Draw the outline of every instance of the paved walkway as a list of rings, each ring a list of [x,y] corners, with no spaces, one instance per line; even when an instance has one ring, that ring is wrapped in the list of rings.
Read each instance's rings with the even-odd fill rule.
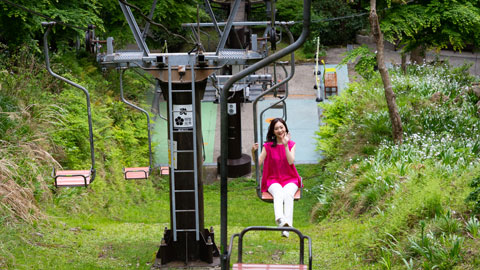
[[[313,64],[306,64],[302,65],[297,65],[295,74],[289,84],[289,95],[286,102],[287,106],[287,124],[292,135],[292,139],[297,143],[296,163],[317,163],[321,157],[319,153],[316,149],[315,133],[318,129],[320,122],[319,116],[321,111],[316,100],[316,91],[313,87],[315,83]],[[217,104],[202,102],[202,129],[204,141],[205,153],[205,165],[216,165],[217,158],[220,154],[220,111]],[[166,121],[158,118],[154,126],[153,136],[155,164],[160,165],[168,164],[167,127]],[[250,150],[254,141],[253,130],[253,108],[252,103],[248,103],[241,106],[242,120],[242,149],[243,153],[250,154]],[[336,67],[339,89],[340,92],[348,83],[348,72],[346,66],[338,67],[334,65],[326,65],[327,69]],[[282,117],[282,111],[277,109],[267,110],[263,116],[263,139],[266,135],[268,126],[266,119],[274,117]],[[257,111],[259,116],[264,109],[277,99],[268,96],[265,100],[259,102]],[[166,102],[160,102],[160,108],[162,115],[166,116]],[[323,74],[323,65],[320,68]]]
[[[296,163],[316,163],[321,156],[316,150],[315,134],[320,123],[319,116],[321,112],[315,99],[317,94],[313,87],[315,83],[313,62],[300,65],[296,65],[295,75],[289,83],[289,96],[287,100],[287,123],[292,134],[292,138],[297,144],[297,150]],[[202,127],[204,139],[205,155],[205,165],[216,165],[216,160],[220,152],[220,112],[217,104],[209,103],[202,103]],[[457,66],[467,63],[471,63],[470,74],[480,76],[480,53],[462,53],[446,51],[441,51],[437,53],[431,52],[427,53],[427,61],[433,61],[436,57],[440,59],[448,59],[453,66]],[[158,119],[154,127],[153,140],[156,145],[154,149],[155,161],[156,165],[168,163],[167,136],[167,128],[166,121]],[[352,69],[348,70],[346,66],[337,67],[347,49],[343,48],[333,48],[328,50],[326,60],[327,68],[336,67],[338,81],[339,93],[346,87],[349,81],[348,77]],[[242,104],[241,110],[242,116],[242,152],[250,155],[250,149],[254,140],[253,131],[253,112],[252,103]],[[401,60],[399,52],[387,47],[385,51],[385,58],[388,64],[399,64]],[[265,113],[263,118],[264,128],[263,137],[265,137],[268,125],[265,121],[266,118],[281,116],[281,111],[273,110]],[[274,100],[267,98],[259,103],[258,113]],[[166,102],[161,102],[161,113],[166,116]],[[323,75],[323,66],[319,67]],[[368,45],[373,48],[372,44]]]

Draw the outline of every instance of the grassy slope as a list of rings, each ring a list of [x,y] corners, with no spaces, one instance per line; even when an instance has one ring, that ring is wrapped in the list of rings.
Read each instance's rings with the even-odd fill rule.
[[[82,214],[68,215],[61,209],[53,207],[48,211],[51,217],[48,221],[38,223],[32,228],[28,226],[19,226],[14,229],[4,228],[0,229],[2,240],[0,248],[6,268],[19,269],[149,269],[155,257],[164,227],[169,226],[168,192],[160,190],[150,202],[127,208],[116,216],[105,216],[97,214],[88,215]],[[368,224],[361,219],[356,220],[346,219],[335,221],[325,221],[319,224],[310,223],[310,210],[316,200],[309,189],[321,181],[321,176],[315,176],[318,167],[311,165],[300,165],[299,169],[306,180],[304,198],[295,204],[294,225],[305,234],[311,236],[313,241],[314,269],[346,269],[354,266],[358,269],[370,269],[359,261],[362,252],[359,248],[361,240],[358,236],[368,230]],[[240,231],[247,226],[260,225],[272,226],[274,218],[272,204],[262,202],[255,196],[254,179],[237,179],[229,183],[229,236]],[[289,239],[282,238],[279,233],[251,233],[246,236],[244,262],[285,263],[296,263],[298,259],[298,239],[292,235]],[[213,226],[219,242],[220,225],[219,183],[205,186],[205,226]],[[143,185],[140,183],[130,182],[126,185]],[[232,260],[236,261],[235,253]]]

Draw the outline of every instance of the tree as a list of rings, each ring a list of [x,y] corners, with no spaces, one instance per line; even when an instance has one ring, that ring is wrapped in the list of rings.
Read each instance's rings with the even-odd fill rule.
[[[374,37],[376,41],[377,49],[377,59],[378,69],[381,75],[382,80],[384,85],[386,99],[389,112],[390,119],[392,124],[392,132],[393,138],[396,143],[402,143],[403,139],[403,131],[401,119],[398,110],[396,103],[396,97],[393,91],[391,82],[389,76],[389,74],[384,61],[384,47],[383,40],[384,40],[382,32],[380,28],[378,17],[376,10],[376,0],[370,0],[370,15],[369,17],[371,25],[371,29]]]
[[[408,4],[392,3],[392,7],[386,11],[381,22],[381,27],[386,39],[393,42],[400,41],[400,45],[404,45],[403,51],[408,52],[413,52],[413,54],[424,55],[425,50],[433,48],[440,49],[449,47],[455,50],[463,50],[467,45],[471,45],[477,48],[480,47],[480,0],[416,0]]]
[[[40,22],[53,20],[65,23],[70,26],[58,25],[53,29],[52,38],[52,46],[61,45],[71,46],[78,36],[83,43],[84,33],[89,24],[96,25],[96,35],[104,38],[108,35],[115,37],[116,46],[124,44],[133,40],[133,36],[128,30],[128,26],[117,0],[78,0],[74,1],[40,0],[36,1],[26,0],[0,0],[0,43],[7,44],[12,51],[24,44],[29,44],[31,48],[36,48],[39,54],[41,51],[38,43],[42,38],[44,30]],[[182,22],[196,22],[196,0],[166,0],[158,1],[153,17],[153,21],[161,23],[164,27],[150,26],[148,43],[152,48],[161,47],[166,38],[169,45],[184,44],[185,41],[175,37],[172,33],[186,33],[181,27]],[[131,9],[142,30],[146,20],[139,14],[149,14],[153,0],[133,0],[127,2],[140,8],[141,10]]]
[[[0,14],[0,42],[7,44],[13,50],[24,44],[28,44],[31,48],[35,48],[40,52],[38,41],[42,39],[43,29],[40,22],[54,20],[81,27],[87,28],[88,24],[93,24],[103,31],[103,23],[99,16],[100,12],[100,6],[94,1],[83,0],[73,1],[64,1],[44,0],[40,1],[20,0],[14,1],[0,1],[0,8],[2,11]],[[67,44],[74,40],[78,36],[84,37],[84,29],[73,28],[64,26],[55,27],[54,32],[56,44]]]

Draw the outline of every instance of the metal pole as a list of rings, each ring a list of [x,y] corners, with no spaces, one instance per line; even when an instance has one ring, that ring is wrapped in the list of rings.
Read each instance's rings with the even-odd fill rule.
[[[227,99],[229,90],[234,83],[244,77],[262,68],[299,48],[305,41],[309,33],[310,27],[310,12],[311,0],[304,0],[303,19],[303,29],[301,35],[297,41],[285,48],[269,56],[234,75],[226,82],[222,90],[220,98],[221,122],[221,166],[220,170],[221,178],[221,257],[221,264],[222,270],[227,270],[228,266],[226,264],[228,255],[227,250],[227,194],[228,190],[227,186],[228,182],[227,173],[228,151],[228,130]]]
[[[147,17],[151,20],[153,17],[154,11],[156,7],[157,1],[158,0],[154,0],[152,4],[152,5],[149,16]],[[143,40],[145,41],[146,37],[148,31],[150,26],[150,22],[148,21],[147,21],[143,32],[142,35]]]
[[[150,129],[151,129],[149,113],[145,110],[131,103],[124,98],[123,83],[123,75],[126,69],[122,69],[119,76],[120,80],[120,96],[122,101],[128,105],[140,111],[145,114],[147,121],[148,140],[149,154],[149,161],[150,171],[153,167],[153,161],[151,143],[151,134]]]
[[[224,47],[226,42],[232,26],[233,22],[234,21],[236,12],[237,12],[240,5],[241,0],[235,0],[233,8],[230,15],[228,19],[222,35],[220,41],[216,50],[216,55],[218,55],[221,49],[222,50]]]
[[[93,135],[93,126],[92,122],[91,109],[89,93],[87,89],[82,86],[59,75],[53,72],[50,66],[49,54],[48,45],[48,40],[47,38],[52,26],[56,23],[54,22],[42,22],[43,26],[47,27],[43,38],[44,44],[44,51],[45,55],[46,67],[49,73],[56,78],[61,80],[77,88],[81,89],[84,93],[86,97],[87,109],[88,116],[89,132],[89,138],[91,154],[91,162],[92,168],[91,166],[92,177],[90,182],[92,182],[95,177],[95,165]]]

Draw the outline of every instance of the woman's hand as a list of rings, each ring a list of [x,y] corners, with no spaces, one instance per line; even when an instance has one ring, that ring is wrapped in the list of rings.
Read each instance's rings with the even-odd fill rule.
[[[266,157],[267,153],[265,147],[264,147],[261,152],[259,156],[258,155],[258,166],[261,166]],[[255,153],[258,149],[259,148],[259,144],[258,143],[254,143],[251,150],[252,152],[252,157],[257,157],[256,156]],[[256,164],[257,160],[256,158],[255,158],[254,159]]]
[[[282,144],[286,146],[287,146],[289,141],[291,137],[290,133],[285,133],[282,139]]]
[[[259,146],[259,144],[258,143],[254,143],[252,146],[252,153],[258,150]]]

